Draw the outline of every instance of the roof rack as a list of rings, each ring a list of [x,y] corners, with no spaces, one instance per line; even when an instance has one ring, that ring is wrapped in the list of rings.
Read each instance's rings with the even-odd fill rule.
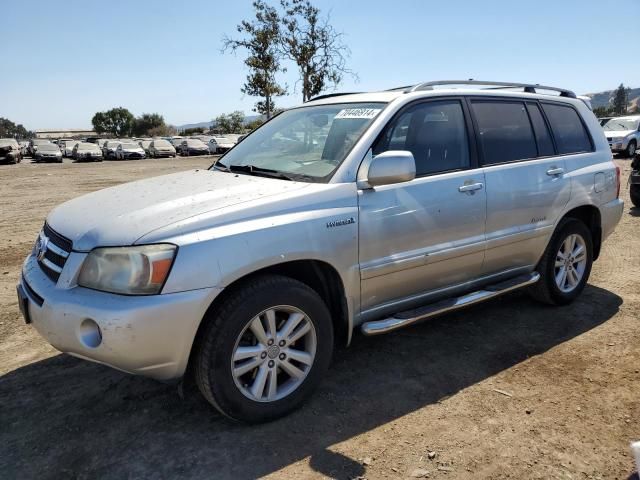
[[[339,96],[349,95],[361,93],[363,92],[336,92],[334,93],[326,94],[318,96],[317,96],[306,101],[305,103],[312,101],[324,99]]]
[[[537,93],[536,90],[543,90],[559,92],[561,97],[576,98],[576,94],[571,90],[537,84],[529,84],[509,82],[483,81],[470,79],[468,80],[448,80],[425,82],[415,85],[406,89],[404,93],[427,90],[433,90],[433,86],[458,85],[483,85],[487,86],[507,89],[508,88],[522,88],[525,93]]]

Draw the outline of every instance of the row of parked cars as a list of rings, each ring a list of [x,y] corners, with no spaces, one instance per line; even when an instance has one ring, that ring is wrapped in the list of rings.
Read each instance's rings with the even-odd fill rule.
[[[219,154],[226,152],[245,136],[243,135],[209,136],[202,135],[193,137],[133,138],[105,139],[94,137],[83,140],[63,138],[55,140],[43,139],[35,139],[19,142],[12,138],[0,139],[0,162],[11,163],[19,163],[24,156],[30,156],[36,162],[62,162],[64,158],[71,158],[77,161],[101,161],[106,158],[115,160],[172,157],[179,155],[185,156]]]

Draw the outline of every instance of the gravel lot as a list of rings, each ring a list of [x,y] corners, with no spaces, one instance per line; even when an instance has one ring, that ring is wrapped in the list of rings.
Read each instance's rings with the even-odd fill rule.
[[[584,294],[571,306],[554,308],[538,305],[521,292],[405,330],[373,339],[357,335],[351,348],[337,352],[331,371],[310,403],[293,415],[270,424],[250,427],[230,423],[217,414],[189,384],[181,396],[175,387],[128,375],[58,353],[20,319],[15,294],[21,263],[31,248],[48,210],[61,202],[84,193],[130,180],[210,165],[213,158],[190,158],[103,163],[0,166],[0,476],[4,478],[250,478],[269,475],[274,478],[474,478],[628,478],[634,470],[628,442],[640,437],[640,211],[629,209],[628,191],[623,187],[627,207],[620,225],[604,247]],[[629,160],[621,160],[624,187],[629,173]]]

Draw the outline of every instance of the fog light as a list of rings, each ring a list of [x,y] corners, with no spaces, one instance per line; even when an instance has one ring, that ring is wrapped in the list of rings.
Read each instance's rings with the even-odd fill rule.
[[[87,347],[92,348],[96,348],[101,344],[102,338],[101,330],[96,322],[90,319],[84,319],[80,326],[79,333],[79,338],[82,344]]]

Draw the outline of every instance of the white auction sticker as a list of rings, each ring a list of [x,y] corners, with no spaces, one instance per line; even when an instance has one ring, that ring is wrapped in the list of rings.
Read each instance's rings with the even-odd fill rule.
[[[335,119],[371,119],[375,117],[382,109],[362,108],[351,108],[341,110],[335,117]]]

